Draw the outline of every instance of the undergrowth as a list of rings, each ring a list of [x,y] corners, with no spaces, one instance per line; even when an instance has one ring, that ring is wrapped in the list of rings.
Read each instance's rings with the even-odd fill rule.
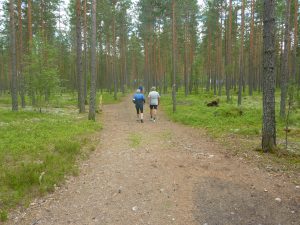
[[[32,198],[51,192],[59,185],[63,182],[66,176],[78,174],[78,169],[76,165],[76,160],[87,155],[88,151],[92,151],[96,148],[90,138],[91,134],[102,128],[100,122],[87,121],[87,114],[78,114],[76,107],[76,100],[75,96],[66,94],[61,96],[59,100],[52,99],[46,110],[40,112],[29,106],[16,112],[12,112],[9,105],[10,101],[9,97],[5,96],[0,96],[0,198],[0,221],[5,221],[8,216],[8,212],[13,208],[17,206],[27,206]]]
[[[20,204],[26,204],[31,197],[36,195],[45,193],[53,190],[55,184],[59,184],[63,180],[65,175],[72,174],[76,174],[76,170],[75,161],[80,154],[80,150],[84,143],[78,136],[81,135],[94,132],[100,128],[100,124],[89,121],[81,117],[74,117],[73,115],[31,112],[21,112],[13,113],[7,110],[0,110],[1,117],[0,132],[0,196],[0,205],[1,211],[6,210]]]
[[[238,142],[238,146],[243,146],[249,149],[253,149],[260,145],[262,121],[262,101],[261,94],[256,94],[252,96],[244,96],[243,99],[242,106],[237,106],[237,100],[234,96],[228,104],[226,101],[226,96],[215,96],[211,93],[200,93],[197,95],[192,94],[185,97],[183,92],[179,91],[177,94],[177,110],[174,114],[172,111],[172,100],[170,95],[164,95],[162,98],[162,105],[168,116],[174,121],[182,123],[191,126],[205,129],[210,136],[217,139],[223,143],[227,143],[229,148],[232,142]],[[288,140],[289,142],[287,154],[277,154],[280,158],[284,158],[288,160],[288,162],[300,168],[300,112],[299,108],[293,111],[290,116],[290,131],[288,135]],[[284,148],[285,132],[285,121],[279,118],[279,93],[277,93],[276,104],[276,109],[277,143],[280,148]],[[208,107],[206,104],[214,100],[219,102],[219,107]]]
[[[45,110],[50,108],[59,108],[72,107],[76,107],[78,99],[77,93],[75,92],[71,92],[67,93],[55,94],[51,95],[49,102],[44,102],[40,107]],[[106,92],[98,92],[96,96],[96,102],[97,106],[98,106],[101,94],[102,96],[102,103],[105,104],[112,104],[120,102],[123,96],[124,95],[120,92],[117,93],[117,99],[114,99],[114,97],[113,93],[111,93],[104,91]],[[7,94],[5,94],[0,95],[0,107],[6,106],[10,106],[11,104],[11,96]],[[27,95],[26,98],[26,105],[30,105],[28,106],[31,107],[31,101]],[[19,102],[20,104],[21,100],[19,97]],[[87,99],[87,104],[89,100],[90,99]]]

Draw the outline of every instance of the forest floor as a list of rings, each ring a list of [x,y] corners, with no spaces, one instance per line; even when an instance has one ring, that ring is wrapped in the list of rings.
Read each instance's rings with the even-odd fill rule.
[[[257,162],[249,160],[244,157],[231,155],[224,147],[208,138],[203,131],[171,122],[166,117],[160,109],[157,123],[149,121],[149,108],[145,107],[145,123],[136,122],[135,109],[129,98],[120,103],[104,106],[102,118],[103,122],[103,130],[98,134],[99,144],[88,160],[81,163],[79,176],[69,178],[64,185],[57,187],[55,192],[32,202],[29,208],[12,212],[6,224],[27,224],[31,225],[46,224],[56,225],[75,224],[140,225],[144,224],[161,225],[175,224],[180,225],[244,225],[248,224],[275,225],[299,224],[300,218],[300,187],[286,174],[271,170],[262,169]]]

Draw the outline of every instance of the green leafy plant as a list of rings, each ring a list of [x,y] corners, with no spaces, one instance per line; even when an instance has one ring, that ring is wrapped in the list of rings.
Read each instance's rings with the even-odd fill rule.
[[[7,211],[3,210],[1,210],[0,213],[0,221],[5,222],[8,218],[8,216]]]

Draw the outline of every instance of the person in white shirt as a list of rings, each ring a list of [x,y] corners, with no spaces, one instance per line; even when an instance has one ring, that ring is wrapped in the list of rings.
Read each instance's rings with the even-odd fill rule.
[[[150,105],[150,113],[151,119],[154,123],[156,120],[157,110],[160,100],[160,96],[158,92],[156,91],[156,87],[152,87],[151,90],[151,91],[148,96]]]

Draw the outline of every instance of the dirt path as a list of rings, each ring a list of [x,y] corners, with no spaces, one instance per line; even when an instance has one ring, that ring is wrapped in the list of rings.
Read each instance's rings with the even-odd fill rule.
[[[240,158],[226,156],[221,146],[211,142],[198,130],[173,123],[167,120],[165,116],[160,111],[158,121],[154,123],[148,120],[148,107],[145,112],[146,116],[144,124],[136,122],[134,109],[132,103],[128,99],[120,104],[104,106],[104,128],[101,134],[101,142],[88,161],[82,162],[80,175],[67,181],[67,184],[52,194],[43,199],[36,200],[27,210],[11,219],[7,224],[52,225],[76,224],[127,225],[141,225],[145,224],[158,225],[174,224],[179,225],[218,225],[233,224],[239,225],[250,224],[273,225],[300,224],[300,188],[285,181],[282,177],[261,170]]]

